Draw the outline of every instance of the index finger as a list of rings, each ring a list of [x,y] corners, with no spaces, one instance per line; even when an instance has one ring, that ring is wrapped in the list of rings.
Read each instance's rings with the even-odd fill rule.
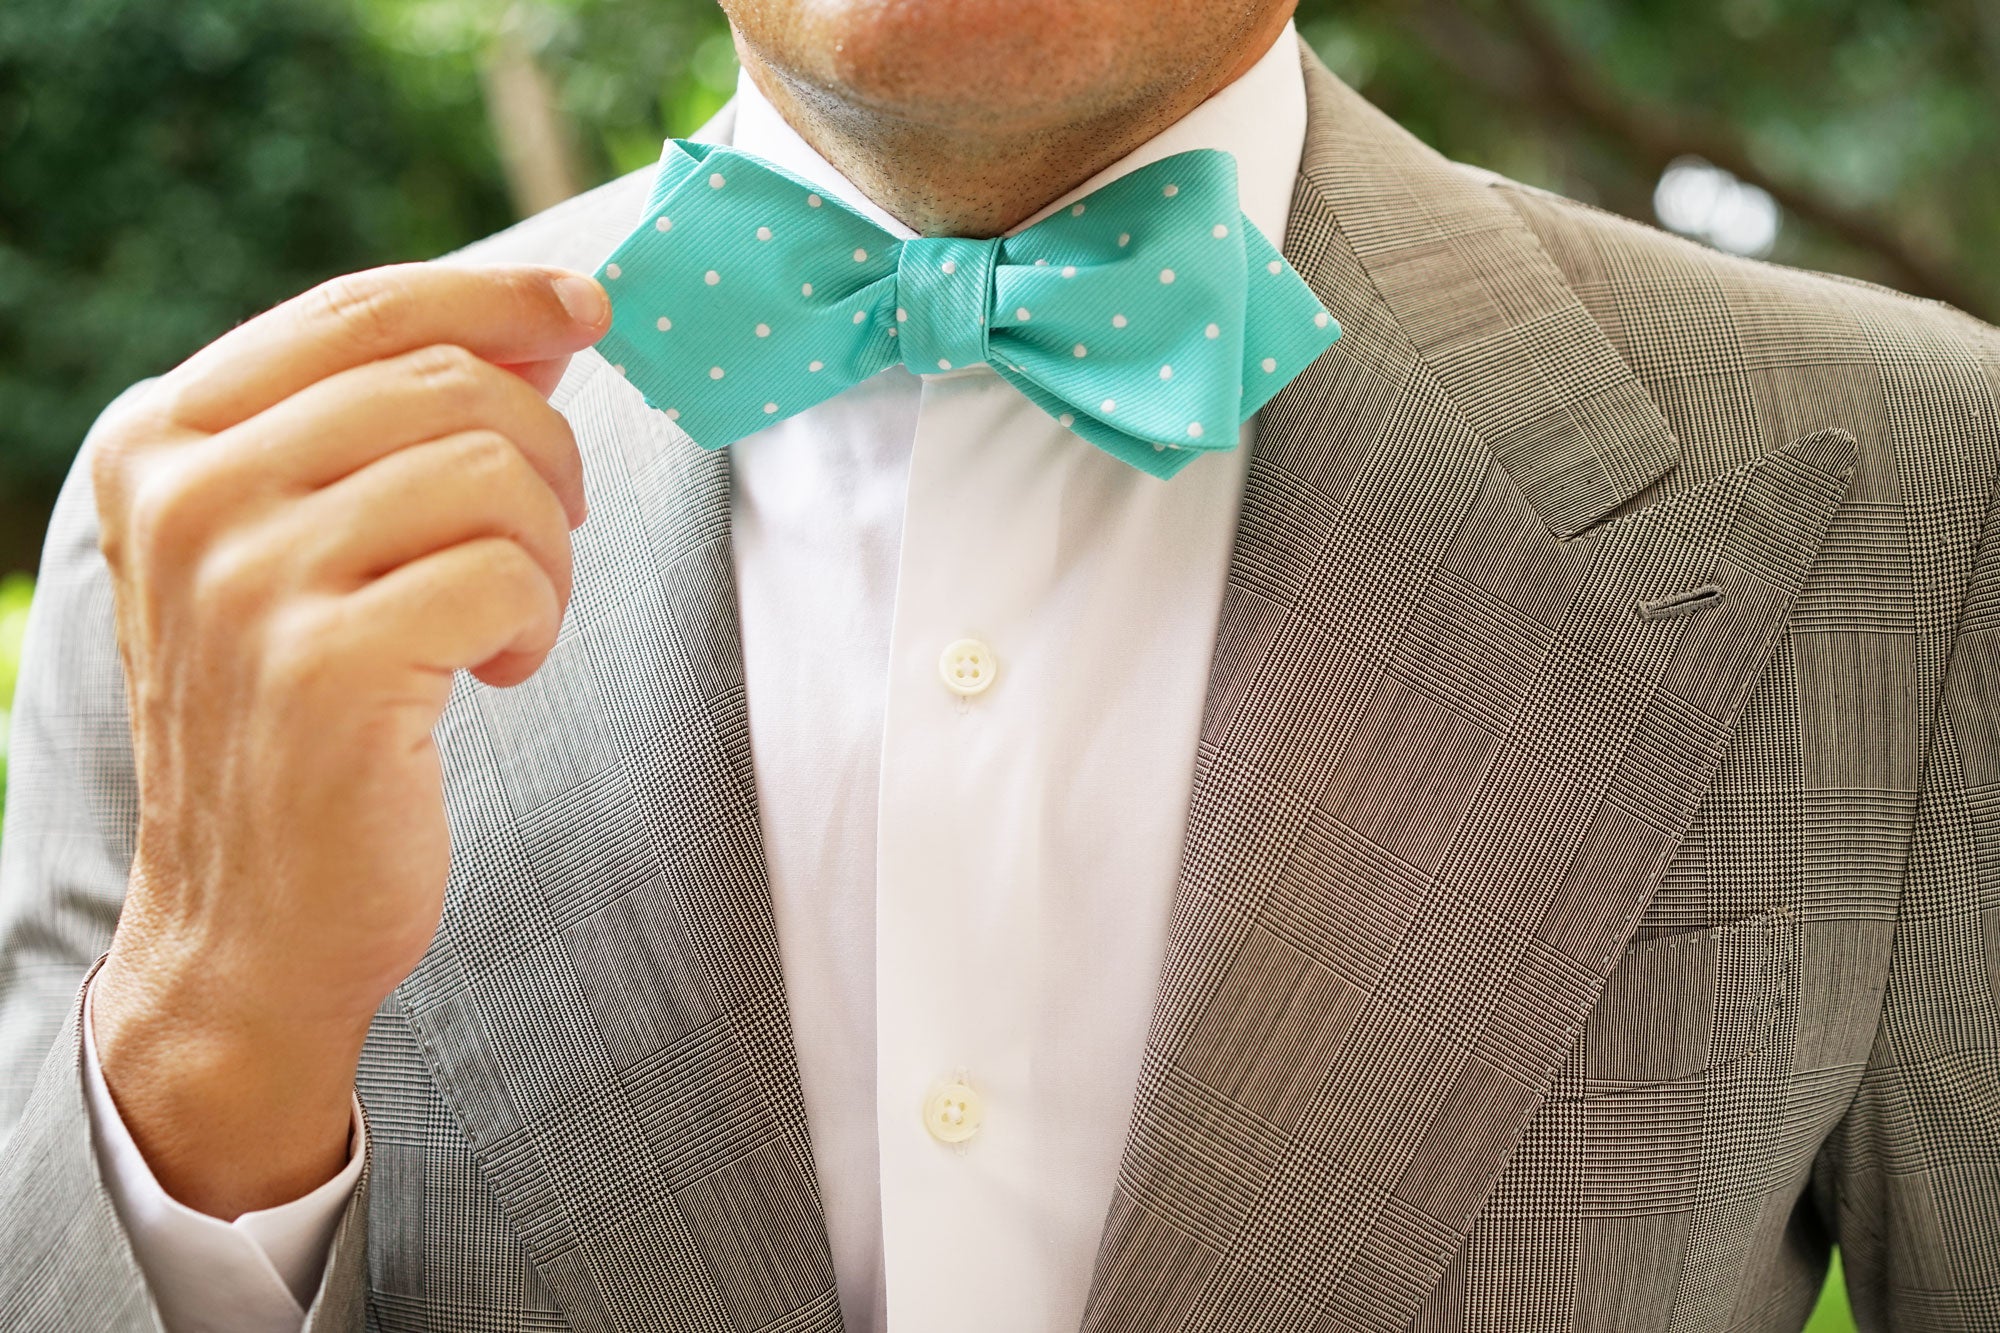
[[[163,377],[172,418],[187,428],[213,433],[244,421],[303,388],[340,371],[433,344],[453,343],[499,365],[554,360],[595,343],[609,325],[609,299],[594,278],[576,271],[540,265],[472,265],[427,261],[379,267],[333,278],[241,324],[202,349]]]

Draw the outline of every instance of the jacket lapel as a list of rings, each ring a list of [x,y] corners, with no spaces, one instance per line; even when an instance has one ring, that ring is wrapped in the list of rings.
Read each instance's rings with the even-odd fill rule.
[[[461,674],[438,730],[453,848],[443,921],[431,951],[397,994],[438,1086],[555,1301],[576,1330],[838,1330],[841,1321],[792,1044],[754,792],[730,555],[727,457],[685,447],[598,356],[583,354],[555,396],[583,446],[592,518],[576,534],[575,592],[558,646],[531,681],[500,691]]]
[[[1262,411],[1217,647],[1170,941],[1132,1122],[1084,1324],[1093,1333],[1157,1330],[1402,1330],[1456,1251],[1686,829],[1851,476],[1856,445],[1845,432],[1819,433],[1646,505],[1630,503],[1674,468],[1678,450],[1657,409],[1499,194],[1432,153],[1341,85],[1308,52],[1309,132],[1285,250],[1346,327],[1345,337]]]

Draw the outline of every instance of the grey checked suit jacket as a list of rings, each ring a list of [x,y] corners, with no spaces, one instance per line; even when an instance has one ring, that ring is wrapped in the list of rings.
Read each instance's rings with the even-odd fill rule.
[[[1348,332],[1263,411],[1226,595],[1157,1009],[1084,1325],[1088,1333],[1797,1330],[1837,1241],[1865,1328],[2000,1330],[2000,926],[2000,331],[1880,288],[1734,259],[1439,158],[1306,58],[1311,118],[1285,249]],[[591,502],[562,640],[532,682],[498,691],[463,676],[438,727],[455,849],[442,925],[427,958],[380,1012],[358,1076],[373,1146],[310,1318],[313,1329],[835,1330],[840,1324],[761,855],[731,580],[727,457],[690,447],[590,352],[557,392],[584,450]],[[132,848],[137,804],[108,587],[81,462],[60,499],[29,634],[0,881],[0,1317],[6,1329],[146,1329],[150,1302],[94,1166],[79,1080],[78,983],[109,940]],[[594,266],[638,215],[649,171],[616,181],[450,257]]]

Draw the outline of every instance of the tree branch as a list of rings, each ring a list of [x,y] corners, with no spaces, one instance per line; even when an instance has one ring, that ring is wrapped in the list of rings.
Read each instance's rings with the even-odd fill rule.
[[[1531,57],[1543,88],[1553,101],[1586,121],[1656,176],[1674,157],[1693,154],[1768,192],[1786,211],[1850,246],[1878,258],[1901,288],[1915,295],[1939,299],[1984,318],[1981,295],[1949,267],[1923,251],[1880,218],[1832,200],[1800,182],[1779,179],[1759,167],[1740,138],[1719,126],[1693,124],[1629,103],[1594,79],[1530,0],[1498,0]]]

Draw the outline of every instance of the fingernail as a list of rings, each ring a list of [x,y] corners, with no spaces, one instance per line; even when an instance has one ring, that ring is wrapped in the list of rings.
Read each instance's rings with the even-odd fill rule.
[[[606,321],[609,315],[609,299],[599,284],[589,277],[565,276],[555,280],[554,288],[561,302],[573,319],[586,326],[595,326]]]

